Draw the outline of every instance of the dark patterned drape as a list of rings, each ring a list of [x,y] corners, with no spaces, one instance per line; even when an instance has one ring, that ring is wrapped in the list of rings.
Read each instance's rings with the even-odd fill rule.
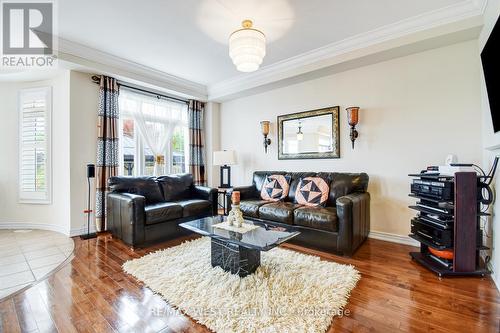
[[[100,81],[99,97],[98,118],[97,158],[96,167],[96,209],[95,213],[96,219],[96,227],[97,231],[102,231],[106,230],[106,196],[109,191],[108,180],[111,176],[116,176],[118,172],[119,161],[118,150],[118,119],[119,115],[118,104],[118,93],[119,93],[117,81],[113,78],[101,76]]]
[[[195,185],[206,185],[205,170],[204,141],[204,115],[205,103],[198,101],[190,100],[188,109],[189,127],[189,145],[190,149],[189,154],[190,158],[189,160],[190,164],[189,166],[190,172],[193,176]]]

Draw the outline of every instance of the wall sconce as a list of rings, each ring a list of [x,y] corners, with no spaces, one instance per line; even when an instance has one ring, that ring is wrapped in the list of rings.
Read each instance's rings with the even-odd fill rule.
[[[358,115],[359,107],[349,107],[346,109],[347,113],[348,122],[351,127],[350,132],[350,137],[352,144],[352,149],[354,149],[354,145],[355,141],[358,137],[358,133],[355,127],[358,123],[359,119]]]
[[[267,137],[269,133],[270,129],[270,121],[261,121],[261,130],[264,137],[264,141],[263,142],[265,150],[266,154],[267,152],[267,148],[271,143],[271,139]]]

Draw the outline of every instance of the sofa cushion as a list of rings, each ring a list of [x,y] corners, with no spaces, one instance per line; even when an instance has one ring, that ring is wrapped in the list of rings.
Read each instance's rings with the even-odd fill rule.
[[[195,199],[189,199],[191,200],[187,200],[179,201],[178,203],[183,209],[183,217],[187,217],[205,215],[209,215],[210,212],[211,214],[211,202],[207,200]]]
[[[294,210],[301,206],[296,204],[288,202],[276,202],[272,203],[268,203],[264,205],[259,208],[259,218],[272,221],[289,224],[293,224]]]
[[[140,195],[145,197],[146,204],[153,204],[158,203],[164,201],[159,185],[155,177],[148,177],[150,176],[141,177],[113,176],[115,177],[109,177],[108,184],[110,187],[111,191],[122,193],[128,193]]]
[[[279,201],[284,199],[288,196],[290,185],[289,187],[290,177],[282,175],[271,175],[266,178],[261,190],[261,197],[263,200],[274,201]]]
[[[246,216],[258,218],[259,216],[259,209],[262,205],[270,203],[268,202],[270,201],[260,200],[243,200],[241,201],[240,202],[240,209],[243,213]]]
[[[176,219],[183,217],[182,216],[183,209],[181,205],[177,203],[167,202],[162,202],[164,203],[159,203],[145,206],[146,225],[149,225],[163,222]]]
[[[190,174],[175,174],[171,175],[161,176],[157,178],[163,193],[164,199],[166,201],[178,201],[186,199],[190,197],[193,184],[193,176]]]
[[[336,208],[332,207],[301,207],[294,210],[294,224],[307,227],[329,231],[338,231],[338,219],[337,215]]]

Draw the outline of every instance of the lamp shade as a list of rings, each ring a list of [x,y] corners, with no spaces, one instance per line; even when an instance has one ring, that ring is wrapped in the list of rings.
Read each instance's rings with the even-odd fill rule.
[[[223,151],[215,151],[213,154],[213,165],[233,165],[237,164],[236,154],[234,150],[225,151],[227,150]]]

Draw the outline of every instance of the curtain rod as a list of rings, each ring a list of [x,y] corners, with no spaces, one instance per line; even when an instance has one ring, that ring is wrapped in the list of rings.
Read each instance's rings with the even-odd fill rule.
[[[189,100],[183,99],[161,94],[129,85],[120,81],[117,81],[118,86],[124,87],[133,90],[140,92],[144,94],[156,96],[158,98],[162,98],[170,100],[172,100],[184,103],[189,104]],[[100,77],[94,74],[91,78],[94,83],[99,84],[100,82]]]

